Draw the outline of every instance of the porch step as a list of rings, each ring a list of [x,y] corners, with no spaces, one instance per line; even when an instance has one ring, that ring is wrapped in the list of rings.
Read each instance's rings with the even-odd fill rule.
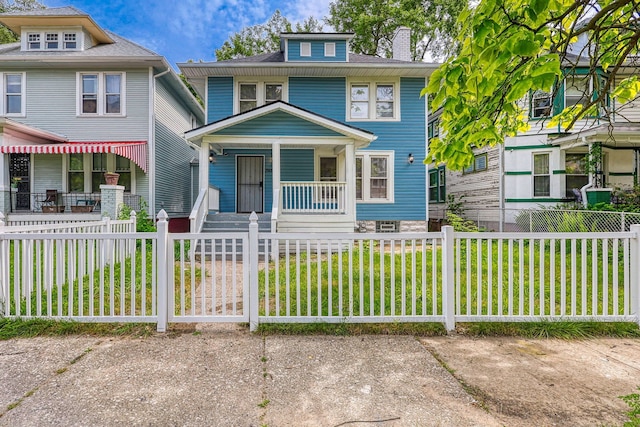
[[[225,232],[249,232],[249,214],[220,213],[218,214],[212,214],[208,215],[203,226],[202,233],[214,232],[222,233]],[[271,213],[265,213],[263,214],[258,214],[258,226],[260,232],[270,232],[271,228]]]

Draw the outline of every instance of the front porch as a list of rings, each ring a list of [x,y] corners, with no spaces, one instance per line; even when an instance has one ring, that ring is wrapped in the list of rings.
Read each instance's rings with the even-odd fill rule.
[[[634,123],[617,123],[610,125],[603,125],[554,140],[554,145],[559,146],[564,164],[564,175],[565,191],[567,199],[574,199],[585,205],[596,200],[590,193],[596,189],[608,190],[608,196],[597,200],[614,203],[623,195],[629,192],[639,184],[638,175],[640,168],[640,124]]]
[[[357,164],[355,150],[366,146],[375,139],[375,135],[283,103],[273,103],[194,130],[187,134],[187,138],[201,147],[199,175],[200,196],[192,213],[192,232],[201,231],[206,216],[213,211],[224,213],[271,213],[272,232],[311,232],[316,231],[353,232],[356,224],[356,197],[360,184],[356,177]],[[295,127],[297,135],[290,135],[287,126]]]

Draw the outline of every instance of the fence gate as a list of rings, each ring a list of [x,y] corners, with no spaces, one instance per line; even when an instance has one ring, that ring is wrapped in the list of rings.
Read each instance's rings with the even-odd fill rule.
[[[249,299],[248,258],[248,233],[235,232],[233,233],[209,233],[168,235],[169,250],[174,252],[167,257],[172,260],[173,269],[168,268],[169,274],[168,281],[168,322],[249,322]]]

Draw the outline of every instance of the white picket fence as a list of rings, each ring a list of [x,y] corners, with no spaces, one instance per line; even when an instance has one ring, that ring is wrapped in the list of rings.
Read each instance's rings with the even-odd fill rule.
[[[640,322],[640,226],[634,225],[629,232],[599,233],[455,233],[450,226],[434,233],[361,234],[259,233],[255,215],[247,233],[169,234],[166,213],[160,212],[157,233],[66,233],[21,234],[0,232],[0,315],[11,317],[39,317],[107,322],[157,322],[159,331],[165,331],[169,322],[249,322],[253,331],[260,323],[321,322],[443,322],[449,331],[459,322],[567,320]]]

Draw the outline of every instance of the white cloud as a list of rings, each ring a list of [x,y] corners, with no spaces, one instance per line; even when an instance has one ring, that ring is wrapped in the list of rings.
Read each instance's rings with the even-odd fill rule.
[[[292,22],[301,22],[310,16],[312,16],[322,22],[324,22],[324,17],[328,16],[330,0],[304,0],[302,1],[291,1],[282,9],[283,14]]]

